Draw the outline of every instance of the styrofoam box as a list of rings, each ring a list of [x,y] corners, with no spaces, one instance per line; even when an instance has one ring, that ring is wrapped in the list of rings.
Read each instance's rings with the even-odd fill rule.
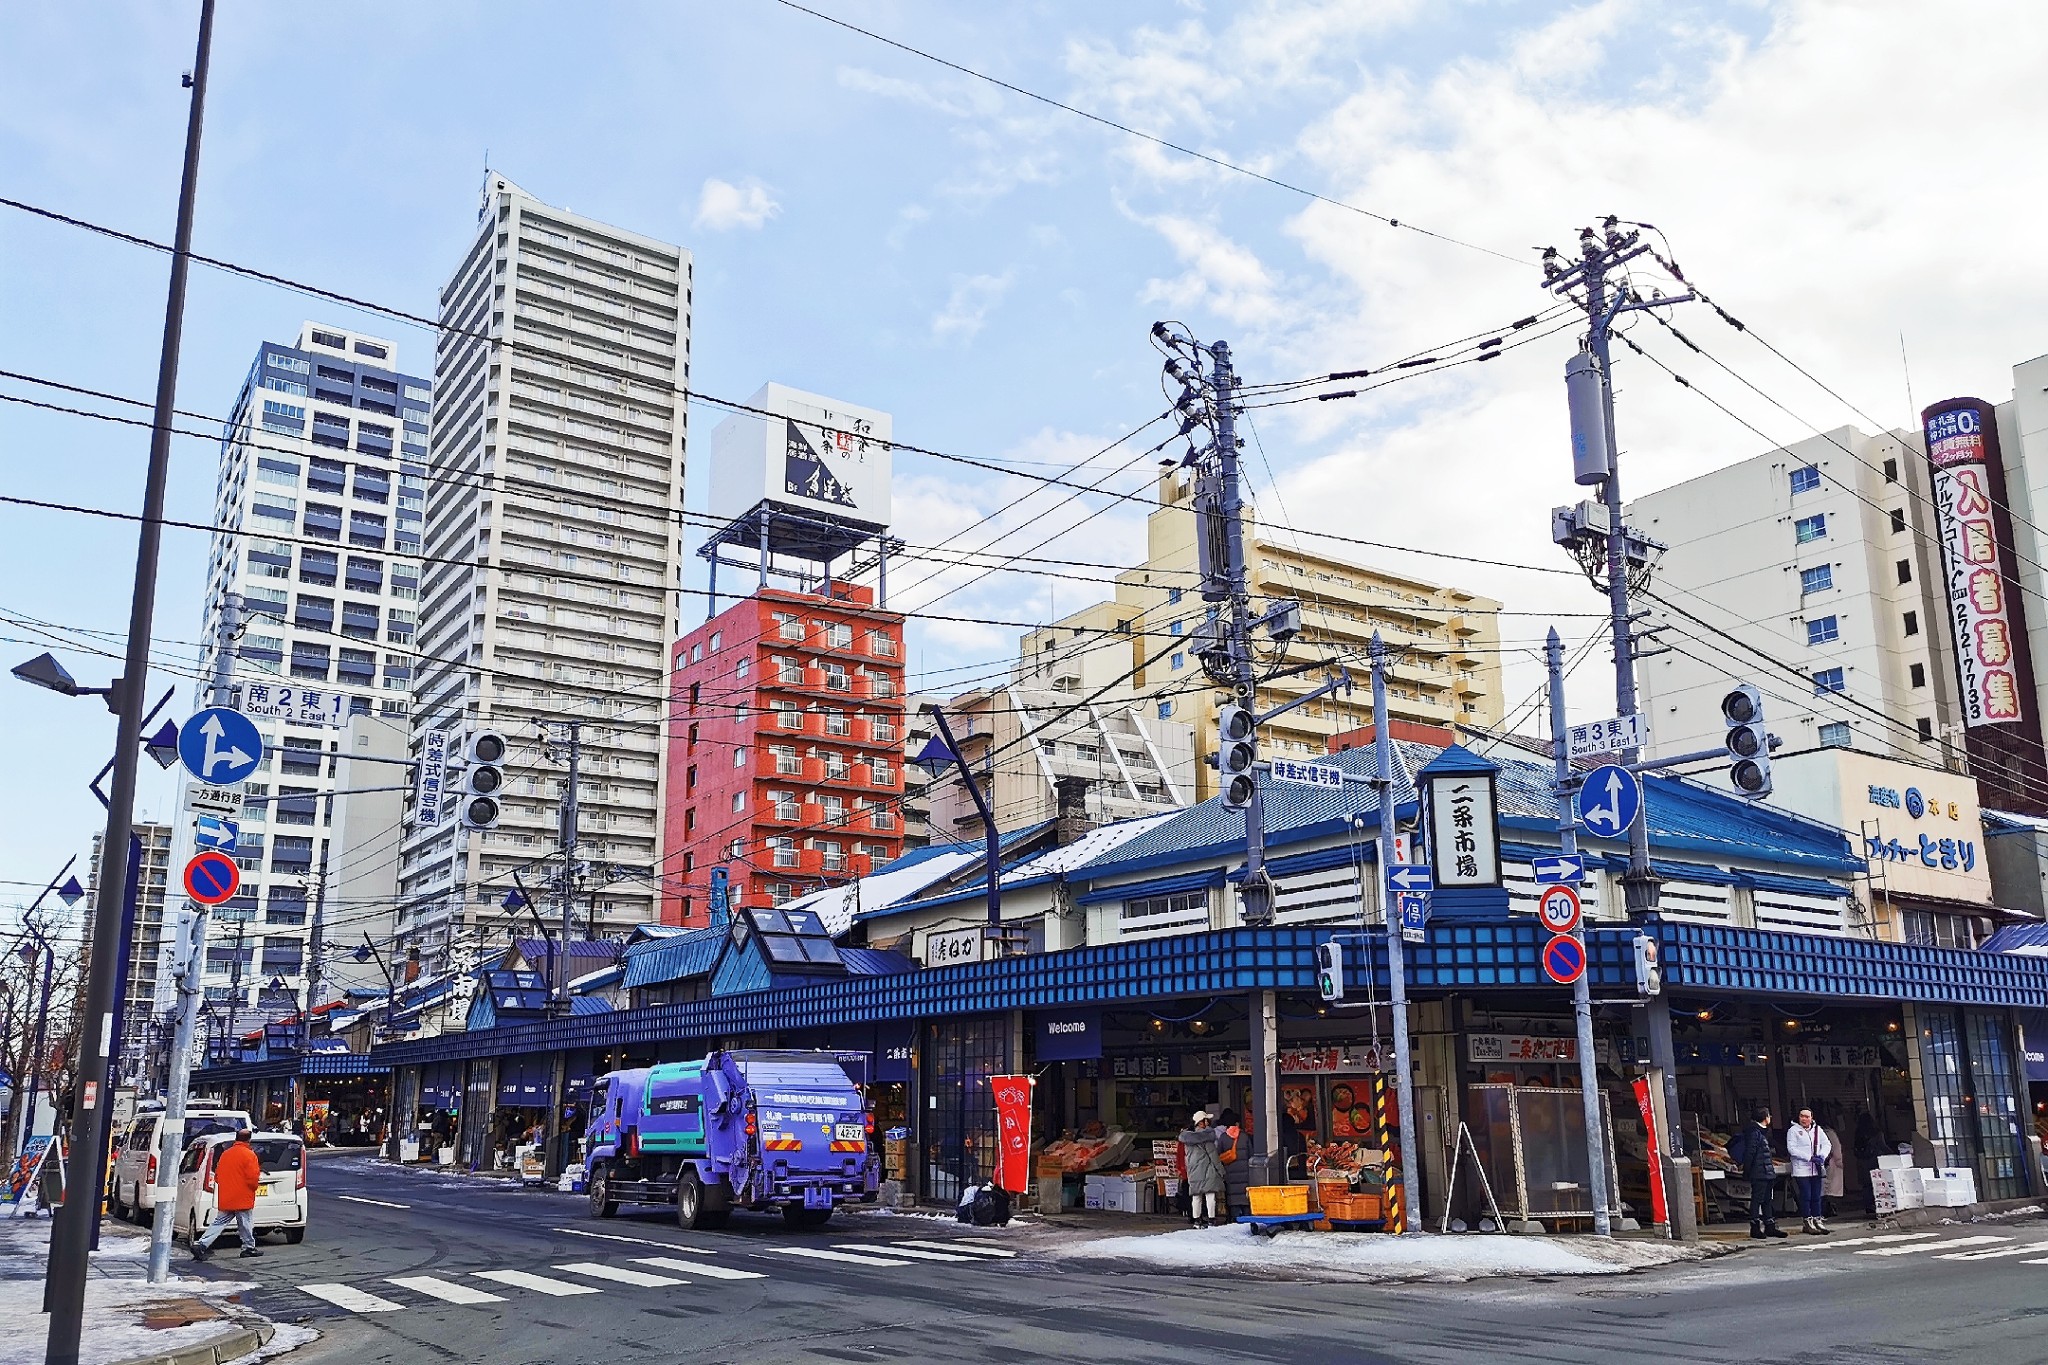
[[[1879,1170],[1890,1170],[1909,1169],[1914,1165],[1911,1155],[1880,1154],[1877,1159]]]
[[[1922,1191],[1918,1188],[1909,1189],[1901,1189],[1896,1192],[1896,1203],[1899,1210],[1918,1208],[1925,1206],[1925,1201]]]
[[[1921,1191],[1924,1181],[1935,1174],[1932,1170],[1921,1168],[1906,1167],[1893,1169],[1894,1183],[1902,1194],[1909,1192],[1917,1194]]]
[[[1105,1206],[1105,1191],[1102,1186],[1089,1185],[1084,1188],[1083,1195],[1083,1208],[1090,1210],[1102,1210]]]

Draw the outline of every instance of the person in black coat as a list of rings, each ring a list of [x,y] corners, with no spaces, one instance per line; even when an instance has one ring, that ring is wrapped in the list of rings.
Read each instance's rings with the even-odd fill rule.
[[[1776,1178],[1774,1149],[1770,1133],[1771,1114],[1767,1106],[1757,1106],[1752,1121],[1729,1144],[1729,1154],[1742,1168],[1751,1190],[1750,1207],[1751,1239],[1783,1238],[1787,1236],[1775,1222],[1774,1195]]]

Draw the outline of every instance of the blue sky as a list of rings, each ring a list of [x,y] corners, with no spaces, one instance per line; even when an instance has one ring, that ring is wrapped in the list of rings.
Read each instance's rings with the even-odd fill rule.
[[[740,399],[770,378],[891,411],[899,440],[996,460],[1070,463],[1163,407],[1146,329],[1161,316],[1234,341],[1249,378],[1279,379],[1378,363],[1536,311],[1545,302],[1531,268],[1420,236],[1185,159],[960,76],[766,0],[577,7],[518,3],[293,7],[221,2],[196,233],[198,250],[425,314],[468,237],[485,159],[545,200],[685,245],[696,254],[695,383]],[[1938,97],[1919,20],[1855,5],[1290,3],[958,6],[819,0],[831,13],[1109,116],[1514,257],[1608,210],[1659,222],[1709,289],[1885,423],[1906,420],[1901,332],[1921,401],[1953,391],[2008,398],[2010,364],[2042,351],[2027,130],[2041,127],[2040,33],[2023,6],[1948,5],[1942,39],[1975,61],[1968,105]],[[1268,519],[1405,545],[1555,567],[1543,509],[1565,498],[1561,334],[1488,366],[1418,380],[1356,402],[1281,409],[1260,418],[1255,482]],[[172,227],[196,5],[11,6],[0,18],[0,194],[163,240]],[[153,390],[167,264],[161,256],[0,208],[0,368],[142,398]],[[0,629],[9,663],[48,646],[35,621],[119,653],[134,549],[133,525],[0,505]],[[0,680],[0,720],[15,743],[15,780],[0,786],[0,907],[88,844],[99,810],[82,788],[112,740],[106,713]],[[424,333],[202,268],[193,273],[178,399],[196,413],[224,413],[259,341],[326,317],[399,339],[405,369],[428,368]],[[0,402],[0,485],[10,494],[130,511],[139,504],[146,432]],[[897,461],[898,532],[913,542],[1023,550],[1103,506],[1043,495],[976,527],[1029,484],[906,455]],[[1654,488],[1762,449],[1765,442],[1667,386],[1623,374],[1622,425],[1633,488]],[[1034,621],[1101,595],[1090,583],[950,571],[911,594],[951,614]],[[1535,613],[1598,608],[1571,578],[1388,552],[1386,566],[1476,589]],[[192,660],[205,537],[167,532],[155,632],[161,662]],[[913,666],[959,678],[1011,651],[1017,630],[948,623],[913,635]],[[1695,319],[1692,328],[1806,419],[1829,426],[1858,419],[1744,342]],[[1142,546],[1142,520],[1127,506],[1099,514],[1039,552],[1124,563]],[[207,440],[177,441],[170,515],[207,520],[215,452]],[[1808,429],[1723,384],[1724,397],[1779,441]],[[171,815],[172,782],[146,773],[142,813]],[[80,677],[103,682],[114,661],[61,649]],[[1534,644],[1546,622],[1536,615],[1506,624],[1509,639]],[[1515,659],[1509,699],[1534,686],[1533,664]],[[0,393],[70,401],[17,380]],[[1149,461],[1112,484],[1141,489]]]

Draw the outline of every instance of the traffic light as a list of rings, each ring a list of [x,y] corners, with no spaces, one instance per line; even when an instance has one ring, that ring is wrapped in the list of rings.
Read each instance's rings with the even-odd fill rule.
[[[508,751],[506,739],[499,732],[486,730],[471,734],[466,747],[466,765],[459,821],[464,828],[482,830],[495,828],[501,816],[500,794],[506,780],[502,766]]]
[[[1328,940],[1318,946],[1318,984],[1321,997],[1325,1002],[1340,1002],[1345,996],[1344,968],[1342,946],[1337,940]]]
[[[1219,712],[1219,746],[1217,758],[1224,805],[1231,810],[1242,810],[1249,806],[1256,788],[1253,766],[1257,757],[1253,716],[1249,709],[1235,704],[1223,706]]]
[[[1661,972],[1658,962],[1658,947],[1654,938],[1639,934],[1633,940],[1635,980],[1638,994],[1645,997],[1658,995],[1661,991]]]
[[[1747,799],[1761,799],[1770,795],[1773,789],[1770,767],[1771,740],[1766,727],[1761,693],[1753,686],[1743,683],[1722,698],[1721,710],[1727,727],[1724,746],[1731,762],[1730,779],[1736,790]]]

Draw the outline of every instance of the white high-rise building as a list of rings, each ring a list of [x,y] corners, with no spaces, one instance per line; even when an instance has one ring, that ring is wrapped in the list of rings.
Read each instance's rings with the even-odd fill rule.
[[[495,173],[485,183],[475,239],[441,293],[432,455],[414,751],[438,731],[452,763],[469,733],[495,729],[510,742],[500,826],[487,832],[460,829],[453,798],[432,809],[412,802],[401,856],[399,934],[434,967],[461,960],[465,949],[501,941],[513,871],[525,868],[536,900],[560,845],[556,812],[567,769],[543,750],[544,730],[582,722],[579,857],[590,869],[573,903],[579,926],[603,934],[655,917],[660,858],[666,648],[678,632],[692,259],[678,247],[546,205]]]
[[[213,539],[205,600],[205,671],[212,674],[218,622],[229,593],[242,598],[243,627],[233,647],[231,676],[243,709],[252,713],[266,745],[262,764],[248,782],[236,858],[242,870],[241,891],[214,913],[204,980],[208,1001],[237,1010],[238,1027],[297,1010],[306,1001],[318,876],[328,866],[328,902],[338,916],[328,940],[389,937],[391,863],[345,846],[333,818],[333,792],[349,783],[402,782],[402,767],[337,762],[346,735],[353,751],[401,756],[409,732],[431,381],[399,372],[394,342],[310,321],[292,344],[262,343],[224,430],[214,517],[227,530]],[[322,720],[294,704],[305,724],[262,713],[279,704],[282,690],[343,695],[345,704]],[[190,820],[181,818],[176,837],[180,855],[191,848]]]

